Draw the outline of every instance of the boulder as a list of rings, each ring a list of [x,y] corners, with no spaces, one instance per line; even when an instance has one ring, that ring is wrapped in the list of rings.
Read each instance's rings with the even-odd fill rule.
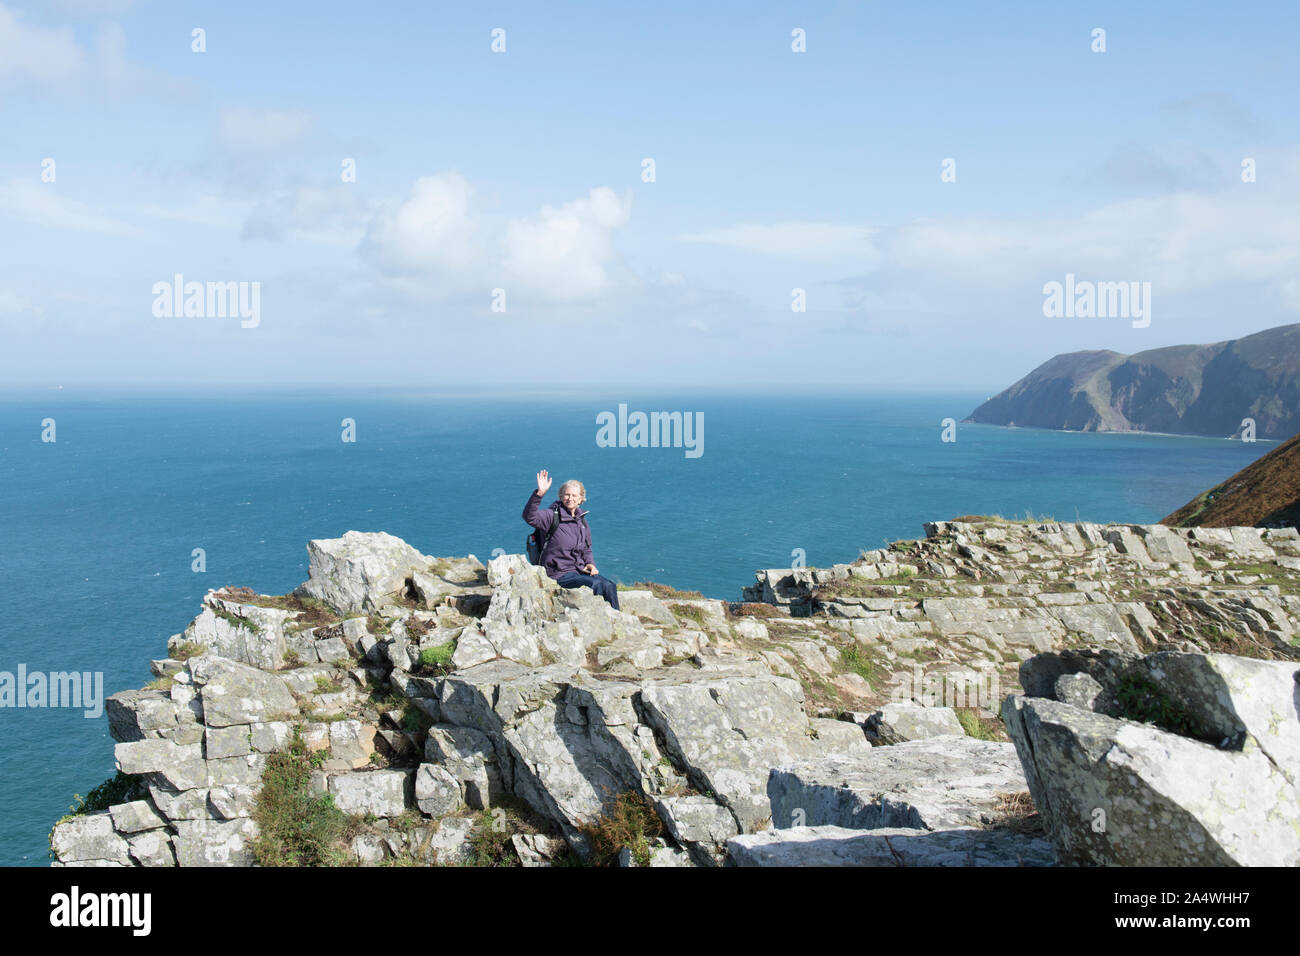
[[[414,794],[416,803],[422,813],[434,817],[440,817],[456,811],[464,806],[459,781],[450,771],[440,765],[427,763],[421,765],[416,772]]]
[[[413,571],[427,571],[433,561],[402,540],[384,532],[369,533],[349,531],[339,538],[308,541],[309,579],[293,591],[297,596],[320,599],[342,614],[372,612],[402,591]]]
[[[285,624],[296,616],[296,612],[242,603],[221,597],[210,590],[204,597],[204,608],[185,630],[177,643],[191,643],[201,645],[204,651],[267,670],[275,670],[283,665],[287,648]]]
[[[868,716],[865,722],[865,735],[872,743],[886,745],[941,736],[965,736],[965,731],[952,708],[944,707],[926,707],[908,702],[891,702]]]
[[[1003,718],[1023,762],[1029,786],[1062,862],[1101,865],[1244,865],[1293,866],[1300,863],[1300,788],[1296,787],[1300,758],[1300,718],[1297,714],[1296,664],[1228,656],[1160,652],[1135,663],[1112,692],[1119,715],[1114,717],[1048,698],[1010,696],[1003,705]],[[1151,709],[1143,715],[1171,725],[1171,730],[1125,718],[1124,709],[1138,704]]]

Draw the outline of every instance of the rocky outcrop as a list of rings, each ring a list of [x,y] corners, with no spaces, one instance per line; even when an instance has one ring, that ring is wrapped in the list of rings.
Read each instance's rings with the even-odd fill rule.
[[[1241,435],[1243,419],[1253,418],[1258,438],[1287,439],[1300,431],[1300,324],[1293,324],[1214,344],[1172,346],[1126,355],[1110,351],[1083,351],[1056,356],[974,410],[965,421],[1004,425],[1087,431],[1141,431],[1228,437]]]
[[[1294,533],[1052,523],[1019,524],[983,519],[927,524],[927,536],[832,567],[764,570],[736,604],[661,589],[621,591],[621,612],[585,589],[563,590],[521,556],[429,558],[391,536],[359,534],[310,543],[311,578],[290,595],[265,596],[241,588],[208,592],[196,620],[168,641],[170,657],[153,662],[155,684],[111,696],[106,708],[124,788],[109,805],[59,822],[50,841],[58,865],[224,865],[253,863],[261,835],[255,818],[268,768],[288,752],[310,755],[312,789],[351,821],[346,853],[354,862],[466,863],[493,846],[526,866],[604,855],[609,820],[638,821],[646,836],[614,855],[628,864],[674,866],[836,860],[868,865],[1039,865],[1053,856],[1028,795],[1038,778],[1017,760],[993,716],[1004,691],[1020,690],[1104,720],[1132,661],[1155,649],[1196,654],[1222,646],[1275,663],[1296,659],[1298,537]],[[1265,741],[1266,714],[1237,708],[1247,740]],[[1208,707],[1199,726],[1228,729],[1228,717]],[[1269,737],[1267,754],[1288,757]]]
[[[1122,660],[1075,657],[1026,663],[1028,670],[1060,671],[1049,694],[1008,697],[1002,713],[1023,765],[1030,789],[1063,863],[1107,865],[1295,866],[1300,862],[1300,668],[1296,664],[1217,655],[1159,653]],[[1074,698],[1069,682],[1081,674],[1097,691]],[[1026,679],[1025,684],[1046,692],[1042,681]]]
[[[407,586],[407,581],[416,575],[421,583],[428,579],[426,572],[432,562],[405,542],[386,533],[366,533],[350,531],[337,539],[309,541],[309,579],[295,593],[299,596],[322,600],[341,613],[369,612],[375,610],[390,597]],[[418,586],[412,581],[411,588]]]
[[[1300,660],[1300,534],[1295,529],[1213,528],[1174,529],[1161,525],[1102,525],[1085,522],[1013,522],[971,515],[961,520],[929,523],[923,540],[895,542],[890,548],[863,552],[856,561],[823,568],[764,569],[743,593],[744,601],[772,605],[781,615],[752,618],[753,629],[734,628],[736,642],[761,655],[774,671],[799,678],[813,710],[863,712],[891,701],[980,708],[992,715],[1006,693],[1018,691],[1020,663],[1037,654],[1083,648],[1131,655],[1159,650],[1234,654],[1284,660]]]

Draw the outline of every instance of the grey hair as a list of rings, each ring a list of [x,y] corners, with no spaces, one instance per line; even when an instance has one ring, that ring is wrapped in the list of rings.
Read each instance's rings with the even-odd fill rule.
[[[567,488],[576,487],[579,491],[581,495],[581,502],[585,501],[587,497],[585,487],[581,481],[571,479],[564,482],[557,491],[557,498],[562,498]]]

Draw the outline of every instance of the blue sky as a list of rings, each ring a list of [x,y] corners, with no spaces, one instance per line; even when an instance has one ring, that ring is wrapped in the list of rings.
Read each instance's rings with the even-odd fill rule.
[[[1004,386],[1056,353],[1094,347],[1124,351],[1229,338],[1300,319],[1300,144],[1295,113],[1297,16],[1291,4],[930,3],[696,4],[282,4],[61,0],[32,5],[0,0],[0,326],[6,334],[0,376],[5,383],[329,383],[400,385],[574,384]],[[1151,322],[1043,317],[1043,284],[1065,278],[1152,283]],[[153,285],[180,272],[188,281],[259,282],[261,316],[255,329],[229,317],[155,317]],[[1242,159],[1254,159],[1258,180],[1242,183]],[[805,289],[807,311],[790,310],[794,288]],[[791,51],[793,29],[806,31],[806,52]],[[505,29],[505,53],[491,51],[493,29]],[[505,289],[506,311],[492,312],[493,289]],[[343,160],[355,159],[356,182],[341,180]],[[205,30],[206,52],[192,51],[193,29]],[[946,158],[955,160],[956,182],[940,181]],[[1096,27],[1106,30],[1106,52],[1092,51]],[[642,181],[643,159],[655,160],[655,182]],[[55,181],[42,181],[43,160],[54,159]]]

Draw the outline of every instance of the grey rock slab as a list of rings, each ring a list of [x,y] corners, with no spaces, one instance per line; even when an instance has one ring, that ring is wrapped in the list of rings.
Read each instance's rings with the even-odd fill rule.
[[[1126,620],[1114,604],[1090,603],[1085,605],[1052,607],[1050,611],[1068,630],[1081,632],[1087,635],[1092,646],[1122,653],[1137,654],[1139,649]],[[1053,648],[1038,648],[1047,651]]]
[[[175,851],[178,866],[249,866],[255,863],[251,844],[257,833],[257,826],[250,818],[232,820],[184,820],[176,822]]]
[[[522,865],[528,867],[550,866],[567,852],[568,844],[562,839],[541,834],[515,834],[510,838]]]
[[[745,833],[764,827],[772,812],[766,793],[767,770],[816,753],[803,707],[803,691],[795,680],[768,675],[749,677],[714,677],[703,672],[705,678],[676,683],[654,680],[645,682],[640,698],[647,718],[666,743],[679,766],[685,767],[697,789],[712,793],[732,810]]]
[[[354,838],[351,848],[353,857],[362,865],[372,865],[382,862],[387,856],[389,852],[385,839],[376,834],[368,833],[363,833]]]
[[[651,619],[657,623],[672,627],[677,626],[677,620],[667,606],[649,590],[636,589],[618,591],[620,607],[622,611]]]
[[[204,722],[210,727],[222,727],[272,720],[297,713],[297,703],[284,682],[277,677],[251,666],[212,655],[204,655],[188,661],[188,668],[202,703]]]
[[[812,826],[740,835],[728,842],[728,862],[735,866],[756,867],[841,867],[889,867],[1054,866],[1053,848],[1046,840],[1005,830],[965,828],[925,831],[906,828],[882,828],[866,831],[833,826]]]
[[[129,742],[166,735],[184,727],[193,727],[199,718],[193,709],[178,704],[165,690],[129,690],[112,695],[105,700],[105,709],[108,717],[110,734],[117,742]]]
[[[1300,664],[1272,661],[1221,654],[1202,655],[1160,651],[1145,658],[1145,671],[1169,698],[1176,702],[1203,731],[1240,746],[1244,753],[1263,752],[1276,769],[1300,788]]]
[[[131,865],[127,840],[115,831],[112,817],[108,811],[101,811],[96,813],[86,814],[55,825],[51,837],[51,845],[56,857],[60,862],[67,863],[101,860],[120,865]]]
[[[681,843],[711,844],[720,851],[728,840],[739,832],[734,815],[725,807],[703,795],[688,795],[679,797],[661,796],[653,798],[656,811],[675,840]]]
[[[167,826],[167,820],[160,815],[148,800],[139,800],[108,807],[114,827],[121,834],[133,834],[144,831],[161,828]]]
[[[355,770],[368,766],[375,746],[376,726],[355,719],[328,722],[328,737],[331,759],[334,765],[346,765]]]
[[[477,809],[487,808],[509,792],[508,779],[502,774],[496,748],[488,734],[476,729],[451,725],[435,725],[428,730],[425,746],[425,760],[445,767],[458,782],[462,798],[468,806]]]
[[[1093,710],[1098,698],[1103,694],[1103,687],[1097,680],[1086,673],[1065,674],[1057,678],[1054,690],[1056,699],[1072,706],[1087,710]]]
[[[209,790],[205,787],[179,791],[171,787],[163,780],[151,779],[153,775],[146,777],[150,798],[161,814],[171,821],[209,819],[212,813],[208,803]]]
[[[128,839],[129,853],[132,859],[141,866],[160,867],[169,867],[177,865],[173,839],[170,833],[163,830],[154,830],[135,834]]]
[[[337,806],[346,813],[371,814],[377,817],[399,817],[407,807],[407,794],[413,772],[397,770],[377,770],[372,771],[333,774],[329,777],[328,788]]]
[[[246,755],[252,751],[251,737],[253,733],[249,725],[235,725],[228,727],[210,727],[205,729],[204,740],[204,755],[209,759],[219,759]]]
[[[848,760],[834,757],[772,768],[768,786],[774,827],[834,825],[866,830],[894,826],[935,830],[991,823],[997,819],[1001,795],[1026,791],[1027,783],[1014,745],[963,737],[945,736],[872,748],[866,759]]]
[[[202,748],[200,744],[179,745],[167,739],[158,738],[117,744],[113,750],[118,770],[126,774],[136,775],[163,771],[186,766],[199,767],[191,775],[203,778],[206,772],[202,767]]]
[[[465,817],[449,816],[436,821],[434,825],[412,831],[409,844],[412,855],[418,859],[442,865],[454,865],[468,863],[473,855],[468,841],[475,824],[475,820]]]
[[[827,754],[837,754],[856,757],[864,756],[869,753],[871,746],[861,725],[855,723],[833,719],[814,718],[809,720],[810,728],[816,733],[815,746],[818,751]]]

